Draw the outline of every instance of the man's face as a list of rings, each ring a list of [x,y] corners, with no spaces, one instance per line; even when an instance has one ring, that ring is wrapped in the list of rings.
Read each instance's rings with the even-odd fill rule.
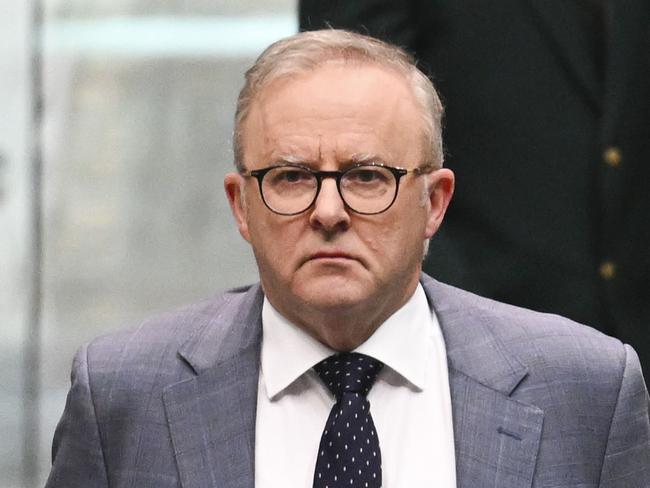
[[[375,215],[360,215],[348,210],[340,197],[333,178],[324,179],[317,201],[305,212],[292,217],[273,214],[263,203],[255,179],[232,174],[226,177],[225,186],[241,235],[252,244],[266,296],[277,309],[292,321],[309,329],[321,318],[363,313],[371,320],[383,320],[405,302],[415,289],[420,271],[424,240],[432,236],[439,226],[453,188],[453,174],[446,169],[419,177],[409,174],[401,179],[397,199],[386,212]],[[254,101],[244,126],[243,150],[246,169],[253,170],[287,162],[298,162],[316,170],[341,170],[359,162],[369,161],[410,169],[425,164],[421,116],[405,79],[394,71],[371,64],[351,66],[333,62],[296,77],[277,80],[266,87]],[[324,334],[311,330],[317,337]]]

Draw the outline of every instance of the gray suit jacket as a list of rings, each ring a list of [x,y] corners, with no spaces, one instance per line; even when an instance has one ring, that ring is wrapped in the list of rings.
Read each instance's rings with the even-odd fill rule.
[[[439,319],[447,346],[454,427],[458,486],[464,488],[493,487],[505,488],[542,487],[650,487],[650,427],[648,395],[634,350],[616,340],[562,318],[505,305],[447,286],[423,275],[422,282],[428,298]],[[263,296],[259,285],[227,292],[213,300],[145,322],[135,330],[100,338],[80,350],[74,361],[71,391],[54,439],[52,470],[47,488],[150,488],[220,488],[253,487],[256,402],[261,336],[261,309]]]

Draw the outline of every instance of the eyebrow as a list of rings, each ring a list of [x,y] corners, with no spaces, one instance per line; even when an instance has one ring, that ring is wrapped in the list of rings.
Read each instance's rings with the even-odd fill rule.
[[[308,166],[315,164],[303,158],[296,156],[292,154],[283,154],[274,158],[271,163],[272,165],[295,164],[303,165]]]
[[[385,164],[388,162],[383,158],[375,153],[356,153],[351,155],[346,162],[346,164],[377,163]]]
[[[369,153],[354,153],[341,162],[340,166],[342,169],[356,165],[369,163],[390,164],[385,159],[375,153]],[[271,163],[273,165],[281,165],[286,164],[299,165],[307,167],[313,167],[319,165],[318,161],[299,157],[293,154],[282,154],[274,158]]]

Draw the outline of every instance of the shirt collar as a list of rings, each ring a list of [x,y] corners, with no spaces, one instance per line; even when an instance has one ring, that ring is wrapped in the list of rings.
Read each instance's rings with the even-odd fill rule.
[[[431,346],[431,336],[436,333],[440,334],[439,325],[435,316],[430,309],[422,286],[418,284],[416,290],[409,300],[380,326],[373,335],[357,348],[355,352],[363,353],[381,361],[413,385],[417,390],[422,390],[425,380],[427,361]],[[272,399],[317,363],[336,352],[320,342],[281,315],[265,297],[262,310],[263,337],[261,355],[261,367],[268,397]]]

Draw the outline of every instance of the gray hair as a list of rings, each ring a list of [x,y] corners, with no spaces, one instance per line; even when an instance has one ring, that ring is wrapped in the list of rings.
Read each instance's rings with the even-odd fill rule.
[[[416,102],[421,108],[424,130],[426,162],[437,168],[442,167],[443,157],[441,126],[443,108],[439,97],[432,83],[426,75],[417,68],[415,59],[403,49],[370,37],[342,30],[327,29],[299,33],[271,44],[257,59],[253,65],[245,74],[245,83],[239,94],[236,107],[233,142],[235,165],[239,171],[245,171],[243,159],[243,128],[252,104],[261,91],[272,82],[281,78],[299,75],[313,70],[330,61],[339,61],[355,63],[370,63],[391,68],[402,74],[409,83]]]

